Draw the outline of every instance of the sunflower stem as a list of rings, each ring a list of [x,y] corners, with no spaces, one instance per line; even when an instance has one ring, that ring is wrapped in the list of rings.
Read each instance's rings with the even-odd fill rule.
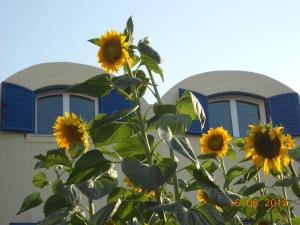
[[[94,204],[92,199],[90,198],[88,198],[89,210],[88,211],[90,216],[90,220],[94,214]]]
[[[153,85],[155,94],[154,94],[158,102],[158,104],[162,105],[163,104],[158,90],[157,88],[157,84],[156,84],[152,73],[150,69],[146,66],[147,70],[149,74],[150,79]]]
[[[180,198],[179,187],[177,175],[176,170],[175,173],[174,173],[172,178],[173,180],[175,200],[178,200]],[[171,158],[175,163],[175,158],[173,149],[171,148],[169,148]]]
[[[291,225],[293,225],[291,217],[291,209],[288,205],[287,212],[289,223]],[[286,189],[283,187],[282,188],[282,192],[285,200],[288,200],[287,195]],[[281,171],[280,175],[280,179],[283,180],[283,175]]]
[[[225,179],[227,171],[226,170],[226,169],[223,158],[222,156],[220,159],[220,162],[218,163],[220,163],[224,178]]]
[[[161,105],[163,104],[158,90],[157,87],[157,85],[154,78],[152,73],[150,69],[146,66],[147,70],[149,74],[149,76],[154,88],[154,92],[156,93],[153,93],[156,98],[159,105]],[[180,198],[179,186],[178,182],[177,173],[175,172],[172,177],[173,181],[175,200],[181,199]],[[171,159],[175,162],[174,150],[171,148],[169,148],[170,155]]]
[[[147,134],[140,107],[140,101],[137,90],[135,86],[132,86],[134,100],[136,105],[138,106],[137,111],[137,115],[140,127],[141,136],[143,140],[143,142],[145,149],[145,153],[147,161],[147,162],[149,165],[153,165],[152,155],[151,154],[151,150]],[[161,194],[159,190],[157,188],[155,191],[155,196],[157,204],[161,205],[160,204],[162,203],[161,198]],[[132,72],[129,64],[127,60],[125,65],[127,70],[130,77],[134,77],[134,75]],[[159,214],[164,223],[166,222],[166,218],[164,213],[163,212]]]
[[[289,163],[289,167],[291,171],[293,177],[297,177],[297,175],[291,161]]]
[[[256,173],[256,177],[255,175],[256,179],[256,183],[260,183],[260,175],[258,170]],[[265,196],[263,195],[266,194],[266,189],[262,189],[264,190],[260,189],[260,192],[261,196]]]

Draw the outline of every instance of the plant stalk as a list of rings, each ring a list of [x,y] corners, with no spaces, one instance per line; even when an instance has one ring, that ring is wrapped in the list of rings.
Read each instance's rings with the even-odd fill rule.
[[[151,71],[148,67],[146,67],[150,77],[150,79],[153,85],[156,99],[157,99],[159,105],[162,105],[163,104],[158,90],[157,88],[157,84],[155,82],[153,75]]]
[[[91,219],[95,212],[94,209],[94,204],[92,199],[90,198],[88,198],[89,209],[88,212],[89,210],[90,219]]]
[[[288,205],[287,211],[289,224],[292,225],[293,225],[291,215],[291,210],[289,206]],[[285,200],[288,200],[286,190],[283,186],[282,188],[282,192]],[[283,180],[283,175],[281,171],[280,175],[280,179]]]
[[[146,131],[145,126],[142,115],[140,105],[140,101],[136,87],[132,86],[134,100],[136,105],[138,106],[137,111],[137,115],[140,127],[140,129],[141,137],[142,137],[145,149],[145,153],[147,161],[147,162],[149,165],[153,165],[152,155],[151,154],[151,150],[148,138]],[[160,190],[156,189],[155,192],[156,203],[160,205],[162,203],[161,198]],[[127,60],[125,65],[127,70],[130,77],[134,77],[128,62]],[[165,224],[166,218],[164,213],[163,213],[160,215],[164,222]]]
[[[176,170],[172,178],[173,180],[174,185],[172,186],[174,186],[174,190],[175,200],[179,200],[180,196],[179,189],[178,179],[177,177]],[[170,154],[172,160],[175,161],[175,159],[174,152],[172,148],[169,148]]]

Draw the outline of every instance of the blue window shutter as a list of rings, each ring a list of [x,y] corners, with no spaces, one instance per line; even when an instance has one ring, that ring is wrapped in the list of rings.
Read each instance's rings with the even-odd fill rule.
[[[2,130],[10,131],[27,132],[34,133],[35,127],[35,97],[34,92],[24,87],[14,84],[3,82],[2,85],[2,105],[1,120],[1,124]]]
[[[282,94],[274,96],[268,98],[266,102],[266,106],[267,118],[272,120],[273,124],[276,125],[281,125],[285,127],[286,128],[286,132],[290,133],[292,135],[300,135],[300,118],[299,99],[299,95],[296,93],[285,93],[287,94]]]
[[[202,133],[206,133],[208,130],[209,125],[208,122],[209,122],[208,115],[208,100],[207,96],[204,95],[198,92],[196,92],[192,91],[192,92],[197,98],[201,104],[204,110],[206,117],[206,122],[202,131],[201,133],[201,125],[199,120],[194,120],[191,125],[191,126],[187,132],[185,133],[192,134],[197,134],[197,135]],[[185,89],[179,89],[179,97],[181,97],[184,93]]]
[[[116,90],[112,90],[110,94],[106,96],[101,97],[99,100],[99,112],[105,113],[108,114],[113,112],[113,111],[132,108],[134,107],[134,103],[128,100],[118,92]]]

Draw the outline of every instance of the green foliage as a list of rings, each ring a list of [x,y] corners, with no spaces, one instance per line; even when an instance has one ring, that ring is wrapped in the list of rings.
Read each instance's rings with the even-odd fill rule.
[[[39,206],[43,201],[40,195],[41,194],[37,192],[33,192],[24,199],[21,207],[17,214],[18,215],[32,208]]]
[[[93,121],[92,122],[89,129],[94,145],[98,147],[99,146],[103,146],[112,144],[125,141],[129,139],[132,134],[132,130],[128,123],[126,122],[118,122],[114,121],[103,124],[98,125],[97,123],[97,119]]]
[[[80,84],[74,85],[67,89],[67,92],[75,93],[84,94],[91,96],[96,97],[104,96],[109,94],[111,90],[111,86],[110,75],[108,74],[101,74],[91,78]]]
[[[33,176],[32,181],[33,185],[39,188],[42,188],[50,184],[49,183],[47,176],[46,177],[45,173],[41,172],[38,172]]]
[[[35,165],[35,169],[42,168],[48,168],[58,166],[64,166],[70,168],[72,168],[72,163],[68,157],[66,155],[63,149],[56,149],[47,151],[45,156],[40,154],[40,155],[35,156],[34,158],[39,160],[39,162]]]
[[[297,147],[296,148],[291,150],[288,152],[291,158],[298,162],[299,164],[300,162],[300,148],[299,146]]]
[[[126,176],[130,179],[133,184],[146,190],[152,190],[156,189],[162,185],[171,178],[177,167],[177,163],[176,163],[170,159],[165,158],[156,164],[151,166],[143,163],[136,159],[127,157],[122,160],[122,170]]]
[[[90,225],[101,225],[105,224],[106,221],[113,216],[113,215],[117,210],[119,207],[121,203],[121,200],[119,200],[113,203],[110,203],[105,206],[97,212],[96,211],[95,215],[91,218]]]
[[[111,167],[111,162],[104,158],[102,153],[100,151],[96,150],[91,150],[82,156],[75,164],[74,168],[67,181],[67,184],[77,184],[87,180],[93,177],[95,177],[101,175],[102,173],[107,172]]]
[[[82,143],[72,143],[69,149],[54,149],[34,157],[37,161],[34,168],[36,171],[32,179],[34,188],[48,188],[52,193],[46,197],[43,206],[45,217],[39,224],[44,225],[105,225],[109,222],[115,225],[245,225],[240,217],[252,220],[253,225],[262,222],[283,225],[300,223],[299,217],[289,217],[298,200],[286,199],[286,189],[291,189],[297,198],[300,199],[300,175],[295,172],[292,163],[300,163],[300,147],[287,151],[293,161],[288,165],[282,165],[282,174],[278,174],[271,168],[273,186],[266,185],[260,177],[260,169],[247,158],[237,162],[238,154],[245,154],[245,138],[236,138],[228,146],[228,151],[225,157],[230,160],[226,170],[223,158],[219,158],[218,154],[197,154],[190,143],[199,143],[199,137],[185,135],[193,120],[199,120],[203,129],[206,122],[206,116],[202,105],[191,91],[186,91],[176,104],[163,104],[152,72],[157,73],[164,79],[164,75],[161,67],[162,59],[158,52],[151,46],[148,37],[134,44],[134,25],[131,16],[127,21],[123,34],[128,45],[128,53],[133,61],[132,65],[123,65],[124,75],[116,76],[101,74],[93,77],[80,84],[72,85],[66,92],[83,94],[99,98],[109,94],[112,90],[116,90],[134,105],[132,108],[115,111],[109,114],[100,113],[89,123],[88,130],[94,150],[86,150]],[[34,192],[25,198],[18,213],[22,213],[43,203],[40,193]],[[158,101],[145,110],[141,99],[148,89]],[[204,202],[196,202],[195,190],[204,195]],[[88,40],[99,47],[99,38]],[[94,202],[100,202],[103,206],[99,210]],[[124,175],[128,183],[124,185]],[[122,168],[118,172],[113,168]],[[276,189],[276,195],[270,192]],[[282,196],[277,192],[282,189]],[[187,197],[193,195],[190,201]],[[152,118],[150,115],[153,108]]]
[[[179,113],[181,114],[185,114],[190,115],[193,120],[199,119],[202,127],[203,128],[206,121],[206,118],[204,110],[197,98],[195,97],[193,93],[189,91],[185,91],[185,92],[181,97],[176,103],[176,107]]]

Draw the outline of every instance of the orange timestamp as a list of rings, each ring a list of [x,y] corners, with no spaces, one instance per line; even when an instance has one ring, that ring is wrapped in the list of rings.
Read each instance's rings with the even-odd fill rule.
[[[283,207],[288,207],[288,201],[287,199],[283,199],[277,198],[279,199],[273,198],[266,198],[268,199],[264,199],[264,207],[266,208]],[[237,199],[233,201],[233,206],[239,207],[237,206],[252,207],[258,207],[258,206],[260,203],[260,199],[256,198],[248,198],[243,200],[241,199]],[[242,200],[244,202],[241,204]]]

